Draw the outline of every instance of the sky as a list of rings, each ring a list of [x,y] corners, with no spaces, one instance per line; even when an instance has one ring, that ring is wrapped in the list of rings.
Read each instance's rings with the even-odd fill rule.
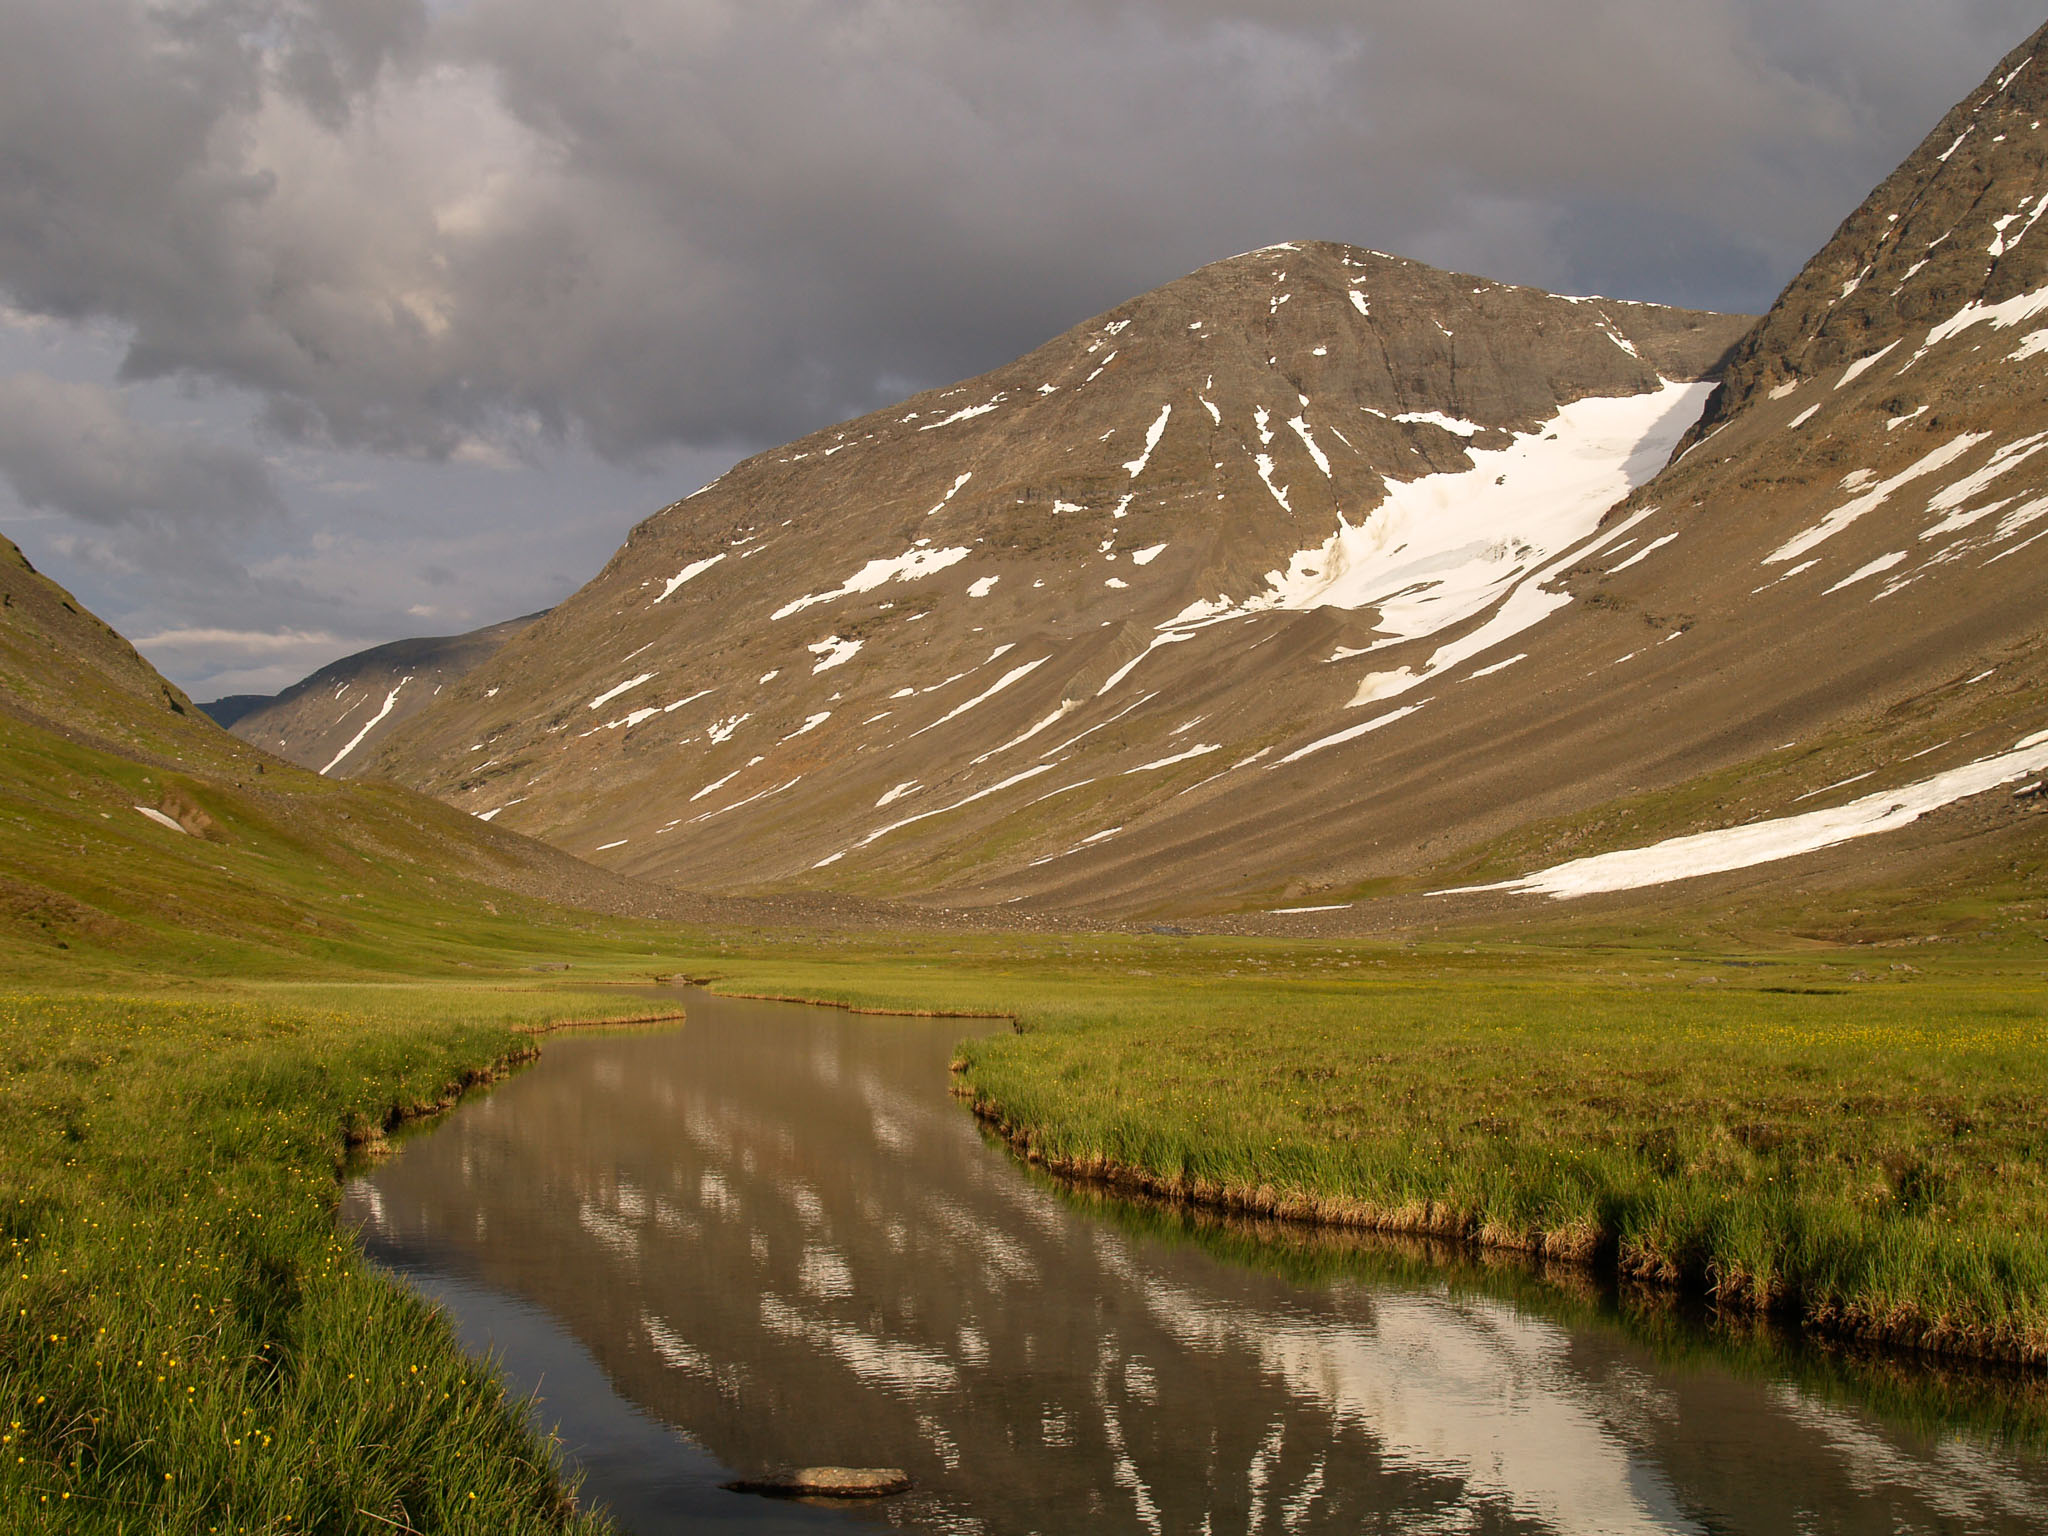
[[[1209,262],[1279,240],[1339,239],[1506,281],[1708,308],[1760,312],[1848,213],[2043,16],[2013,0],[1034,0],[0,0],[0,530],[196,697],[274,691],[338,656],[400,636],[455,633],[553,604],[597,572],[634,523],[762,448],[1008,361],[1081,320]]]

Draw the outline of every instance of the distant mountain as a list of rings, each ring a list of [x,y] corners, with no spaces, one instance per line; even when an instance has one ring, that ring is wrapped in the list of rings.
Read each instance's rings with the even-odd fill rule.
[[[2048,743],[2048,387],[2048,81],[2040,36],[2013,54],[1848,221],[1761,323],[1514,289],[1339,245],[1280,245],[1205,269],[1084,325],[1004,369],[760,456],[644,523],[593,582],[389,737],[372,766],[589,857],[708,888],[803,888],[1128,915],[1343,908],[1376,896],[1457,886],[1576,895],[1712,873],[1726,889],[1828,869],[1850,883],[1949,846],[2033,835],[2034,798],[2010,794]],[[1555,864],[1702,832],[1708,840],[1558,875]]]
[[[1009,367],[758,457],[642,524],[597,579],[388,738],[365,771],[392,772],[470,809],[627,868],[726,887],[835,882],[877,893],[912,892],[1058,891],[1123,828],[1216,798],[1205,782],[1249,756],[1265,765],[1354,722],[1359,667],[1331,660],[1401,643],[1433,650],[1534,584],[1592,533],[1606,507],[1656,470],[1705,402],[1707,376],[1749,322],[1640,304],[1559,298],[1340,245],[1282,245],[1212,266],[1086,323]],[[1344,775],[1339,753],[1315,764],[1322,778]],[[1243,783],[1282,784],[1263,766]]]
[[[471,672],[512,638],[544,616],[538,612],[454,636],[408,639],[384,644],[337,660],[274,696],[234,695],[199,706],[217,723],[243,739],[316,771],[349,778],[369,760],[373,749],[396,726],[431,703],[445,687]]]

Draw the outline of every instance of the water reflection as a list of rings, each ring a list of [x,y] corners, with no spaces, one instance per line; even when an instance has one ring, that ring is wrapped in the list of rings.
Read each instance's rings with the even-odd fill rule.
[[[1178,1218],[1104,1217],[989,1148],[944,1087],[959,1023],[860,1019],[830,1011],[692,997],[682,1030],[555,1040],[543,1065],[461,1111],[348,1192],[346,1208],[379,1257],[439,1287],[459,1316],[493,1296],[509,1319],[488,1332],[516,1378],[527,1339],[560,1353],[579,1347],[639,1419],[686,1435],[619,1468],[596,1408],[580,1418],[593,1491],[643,1533],[720,1523],[878,1520],[921,1529],[988,1532],[1647,1531],[2037,1531],[2048,1526],[2048,1467],[2039,1456],[1816,1392],[1757,1352],[1742,1360],[1653,1348],[1610,1323],[1570,1316],[1319,1248],[1307,1284],[1285,1264],[1237,1264]],[[917,1493],[853,1518],[717,1493],[720,1478],[792,1462],[902,1465],[918,1479]],[[556,1374],[549,1410],[590,1394]]]

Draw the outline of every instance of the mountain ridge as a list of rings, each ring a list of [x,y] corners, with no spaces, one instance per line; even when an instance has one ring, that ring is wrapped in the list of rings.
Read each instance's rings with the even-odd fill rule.
[[[1657,468],[1706,391],[1667,379],[1709,370],[1748,322],[1648,305],[1561,298],[1348,247],[1289,244],[1235,257],[1119,306],[995,372],[759,456],[641,524],[591,585],[390,740],[374,766],[576,847],[578,820],[617,833],[586,801],[609,793],[642,809],[659,777],[662,722],[678,708],[721,708],[694,731],[707,772],[676,797],[745,830],[692,836],[688,856],[654,867],[723,885],[744,868],[761,827],[719,785],[775,756],[789,771],[753,789],[773,798],[802,774],[830,772],[841,802],[800,863],[785,831],[780,881],[853,859],[884,811],[933,787],[917,772],[881,777],[851,764],[872,806],[856,804],[840,765],[887,747],[844,737],[843,681],[860,677],[884,644],[930,653],[929,670],[852,699],[860,726],[917,710],[898,746],[948,754],[960,788],[972,796],[1010,776],[976,769],[1061,709],[1100,747],[1129,748],[1120,774],[1176,757],[1168,721],[1110,721],[1092,702],[1173,663],[1163,644],[1205,650],[1184,628],[1215,629],[1222,608],[1272,612],[1296,661],[1372,647],[1378,634],[1355,593],[1333,590],[1338,563],[1387,599],[1408,582],[1370,550],[1333,549],[1326,570],[1299,557],[1369,520],[1395,487],[1465,477],[1469,496],[1525,475],[1562,507],[1528,542],[1464,530],[1437,556],[1468,566],[1471,602],[1528,577],[1622,491]],[[1300,707],[1250,691],[1239,701],[1261,735],[1299,734],[1300,716],[1341,717],[1357,688],[1308,664]],[[627,765],[562,773],[563,793],[519,794],[557,744],[581,761],[593,735]],[[781,678],[796,681],[766,736],[748,699]],[[620,673],[583,679],[575,658],[616,644]],[[701,647],[742,648],[741,634],[758,642],[711,679]],[[940,746],[963,716],[984,732],[969,749]],[[904,704],[905,691],[952,689],[946,710]],[[490,686],[522,715],[524,727],[480,707]],[[467,753],[468,772],[432,768],[435,752]],[[920,887],[883,880],[864,894],[902,895]],[[617,856],[615,838],[591,833],[590,852]],[[1415,537],[1446,537],[1417,507]],[[803,518],[799,550],[773,536]],[[821,631],[794,647],[784,638],[801,622]],[[1409,617],[1419,635],[1445,627]]]
[[[1611,877],[1541,867],[1630,855],[1656,877],[1775,889],[1852,841],[1869,867],[1991,821],[2019,838],[2030,800],[1991,813],[1984,786],[2030,770],[2048,714],[2040,603],[2048,512],[2048,236],[2030,236],[2048,201],[2042,31],[2007,57],[1850,216],[1756,325],[1519,290],[1348,247],[1284,245],[1248,253],[1128,302],[993,373],[760,456],[642,524],[592,584],[385,744],[377,768],[606,862],[724,890],[829,890],[937,904],[1130,916],[1362,910],[1391,893],[1502,901]]]
[[[229,733],[315,771],[352,776],[382,738],[433,700],[445,686],[468,674],[511,638],[544,616],[546,609],[455,635],[411,638],[388,642],[339,658],[273,695],[230,695],[198,706]]]

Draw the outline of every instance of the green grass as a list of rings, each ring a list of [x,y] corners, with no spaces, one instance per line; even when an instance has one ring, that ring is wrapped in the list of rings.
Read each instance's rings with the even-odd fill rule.
[[[973,1040],[962,1048],[965,1089],[1023,1152],[1057,1169],[1222,1205],[1563,1257],[1828,1332],[1945,1353],[2048,1363],[2048,977],[2031,947],[1790,954],[1725,960],[1709,953],[1503,945],[1435,948],[1095,938],[924,942],[832,963],[818,954],[735,948],[706,968],[721,987],[875,1006],[1016,1011],[1023,1031]]]
[[[488,1368],[465,1359],[440,1318],[370,1268],[333,1220],[348,1127],[366,1139],[412,1107],[432,1105],[533,1045],[525,1029],[560,1017],[644,1012],[646,997],[614,991],[392,986],[252,989],[187,999],[19,995],[0,998],[0,1225],[7,1243],[0,1283],[1,1524],[11,1531],[390,1531],[557,1532],[600,1528],[572,1510],[547,1450]]]
[[[429,1310],[370,1268],[332,1221],[346,1147],[531,1047],[530,1026],[643,1012],[645,999],[604,985],[679,970],[739,991],[925,1011],[1016,1014],[1024,1029],[966,1045],[964,1084],[1023,1147],[1050,1164],[1231,1204],[1530,1248],[1716,1294],[1727,1309],[1937,1349],[2041,1360],[2048,1345],[2048,1077],[2039,850],[2002,849],[1990,875],[1903,894],[1836,892],[1811,905],[1840,936],[1942,938],[1895,948],[1789,939],[1790,918],[1742,911],[1575,924],[1411,945],[1177,939],[1130,935],[984,936],[674,930],[567,910],[538,899],[517,847],[453,811],[385,786],[338,784],[270,763],[170,715],[126,746],[0,713],[0,1320],[0,1528],[25,1531],[563,1531],[596,1528],[566,1500],[544,1440]],[[203,831],[183,837],[139,816],[135,804],[196,807]]]
[[[0,1528],[12,1532],[597,1532],[562,1485],[552,1447],[487,1366],[467,1359],[438,1315],[370,1266],[333,1219],[350,1144],[375,1144],[387,1125],[440,1103],[534,1049],[532,1030],[562,1020],[632,1017],[665,1005],[612,985],[675,967],[651,953],[672,939],[656,927],[563,909],[503,888],[530,881],[517,844],[478,830],[469,817],[387,786],[336,784],[254,755],[201,728],[182,757],[59,734],[0,712],[0,1309]],[[133,806],[176,806],[201,830],[189,836],[148,821]]]

